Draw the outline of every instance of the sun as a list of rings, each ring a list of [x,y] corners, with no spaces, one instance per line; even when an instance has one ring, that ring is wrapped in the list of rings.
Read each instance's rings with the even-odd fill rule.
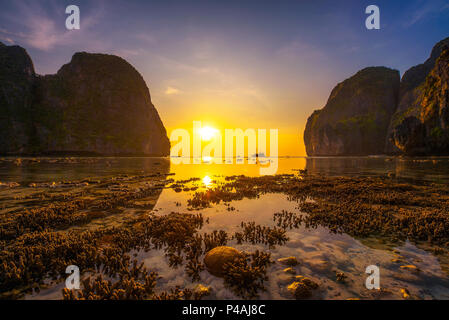
[[[214,128],[207,126],[206,127],[202,127],[199,131],[200,135],[202,140],[207,141],[209,141],[217,134],[218,130]]]

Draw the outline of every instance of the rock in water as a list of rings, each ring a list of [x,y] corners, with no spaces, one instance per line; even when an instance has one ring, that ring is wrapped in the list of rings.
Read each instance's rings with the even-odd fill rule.
[[[29,154],[47,154],[62,153],[116,155],[150,155],[165,156],[169,154],[170,145],[165,129],[157,112],[151,101],[150,93],[142,76],[130,64],[120,57],[104,54],[76,53],[72,58],[71,62],[63,66],[55,75],[35,76],[32,63],[25,50],[19,47],[11,47],[0,45],[0,88],[9,88],[0,92],[0,120],[6,123],[0,127],[0,153]],[[2,138],[13,135],[14,139]]]
[[[398,108],[391,121],[385,151],[390,154],[397,153],[412,155],[449,155],[449,95],[448,91],[449,85],[449,38],[446,38],[435,45],[429,58],[425,63],[412,68],[405,73],[401,81],[400,98]]]
[[[283,272],[294,275],[295,273],[296,275],[296,270],[291,267],[287,267],[289,268],[285,268],[283,271]]]
[[[196,299],[199,299],[205,296],[206,296],[210,295],[211,291],[211,288],[203,285],[202,284],[198,284],[194,289],[193,291]]]
[[[204,262],[208,271],[213,275],[220,277],[224,276],[223,275],[224,269],[224,264],[232,262],[236,259],[242,256],[241,252],[234,248],[226,246],[221,246],[213,249],[208,252],[204,258]]]
[[[290,266],[296,266],[298,263],[298,261],[296,257],[292,256],[288,257],[282,258],[279,258],[277,261],[282,264]]]
[[[29,144],[29,139],[32,133],[32,123],[31,112],[33,96],[33,88],[35,80],[35,73],[33,64],[31,59],[25,50],[18,46],[6,46],[0,42],[0,154],[18,154],[26,151]]]
[[[350,78],[337,85],[332,91],[325,107],[316,111],[309,117],[304,134],[304,139],[307,155],[312,156],[357,155],[370,155],[383,153],[385,144],[386,136],[391,117],[395,111],[398,99],[400,79],[398,71],[383,67],[369,67],[360,71]]]
[[[306,278],[302,276],[297,276],[297,281],[294,282],[290,284],[287,288],[287,289],[297,300],[310,298],[312,295],[314,290],[316,290],[319,286],[317,283],[308,278]]]

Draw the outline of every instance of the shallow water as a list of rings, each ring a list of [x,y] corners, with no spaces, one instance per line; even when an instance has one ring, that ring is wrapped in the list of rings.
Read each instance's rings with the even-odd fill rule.
[[[188,179],[192,177],[202,178],[206,177],[236,175],[260,176],[260,166],[246,163],[238,164],[233,159],[232,164],[215,164],[207,163],[173,165],[168,158],[126,157],[121,158],[111,157],[75,157],[73,158],[23,158],[20,165],[15,164],[16,158],[0,158],[0,182],[17,182],[24,185],[34,182],[46,182],[68,180],[77,180],[94,176],[104,176],[120,174],[163,173],[172,173],[176,175],[176,179]],[[326,175],[359,176],[372,176],[394,174],[396,178],[418,181],[428,181],[440,183],[449,183],[449,157],[411,158],[373,156],[371,157],[283,157],[276,159],[278,163],[277,174],[290,173],[305,169],[312,173],[317,173]]]
[[[346,299],[350,298],[373,299],[401,299],[400,289],[405,288],[413,295],[425,299],[449,299],[449,279],[447,274],[443,271],[438,258],[408,242],[393,244],[385,244],[379,239],[356,239],[344,234],[332,234],[325,228],[307,229],[302,227],[286,232],[289,239],[285,245],[272,248],[259,244],[246,244],[238,245],[234,240],[227,244],[247,252],[258,250],[269,251],[274,259],[291,256],[297,257],[300,263],[295,268],[297,275],[304,275],[319,283],[320,288],[313,297],[323,299]],[[274,226],[273,213],[283,210],[298,212],[297,204],[281,194],[266,194],[257,199],[245,199],[228,203],[236,210],[231,212],[227,210],[228,206],[221,204],[200,211],[209,221],[199,232],[210,232],[214,230],[224,230],[230,233],[238,230],[240,223],[254,221],[265,226]],[[168,290],[176,286],[187,287],[194,287],[183,267],[171,268],[162,250],[151,250],[147,252],[134,252],[139,262],[143,261],[148,269],[156,272],[163,278],[158,281],[157,290]],[[260,299],[292,299],[290,295],[285,288],[294,280],[294,276],[284,272],[285,266],[275,262],[268,269],[269,280],[266,286],[267,292],[260,292]],[[153,210],[161,215],[173,212],[188,212],[187,200],[190,196],[188,192],[177,193],[171,189],[165,189],[160,196]],[[239,299],[228,289],[224,288],[222,279],[210,275],[206,270],[201,275],[201,283],[212,288],[210,299]],[[365,282],[368,275],[364,271],[368,265],[377,265],[380,269],[380,277],[382,292],[366,290]],[[26,299],[60,299],[64,284],[61,283],[37,294],[29,295]],[[421,270],[416,272],[401,269],[400,265],[413,264]],[[336,281],[336,272],[343,272],[347,277],[344,283]],[[401,256],[405,263],[399,264],[391,261]]]
[[[237,244],[234,240],[227,244],[248,252],[257,250],[270,251],[273,260],[294,255],[301,263],[295,267],[296,274],[309,277],[321,285],[313,297],[324,299],[366,298],[371,299],[402,299],[400,289],[406,288],[412,296],[427,299],[449,299],[448,257],[433,254],[423,245],[415,245],[409,242],[389,243],[379,238],[356,239],[345,234],[333,234],[323,227],[312,229],[300,228],[287,231],[288,240],[284,245],[269,249],[266,245]],[[204,190],[222,182],[225,176],[242,174],[256,177],[260,169],[255,165],[240,164],[230,165],[170,165],[168,159],[160,158],[78,158],[62,160],[47,158],[37,162],[29,162],[25,159],[20,165],[14,164],[13,159],[0,162],[0,182],[18,182],[19,187],[0,191],[0,197],[11,192],[22,194],[27,193],[29,183],[68,181],[94,177],[124,174],[173,173],[169,178],[181,180],[197,177],[201,180],[186,184]],[[278,173],[294,173],[300,169],[306,169],[310,172],[328,175],[363,176],[394,174],[396,179],[445,183],[449,180],[449,158],[409,159],[378,157],[365,158],[280,158]],[[283,194],[265,194],[256,199],[246,199],[192,211],[186,202],[194,195],[192,191],[175,192],[172,188],[165,188],[160,195],[154,199],[155,205],[150,211],[162,216],[171,212],[201,212],[208,221],[199,233],[221,230],[232,233],[238,229],[241,222],[253,221],[263,226],[274,226],[273,214],[283,210],[300,213],[297,202],[293,201]],[[133,252],[139,261],[143,261],[149,270],[158,272],[160,276],[156,290],[167,290],[176,286],[194,287],[183,268],[170,268],[162,250],[152,250],[148,252]],[[268,269],[269,280],[266,284],[267,291],[259,293],[261,299],[292,299],[285,287],[294,280],[294,276],[282,271],[287,267],[275,262]],[[223,287],[223,280],[203,271],[199,282],[212,288],[211,299],[236,299],[235,294]],[[377,265],[380,269],[380,284],[383,291],[367,290],[365,286],[366,275],[365,270],[368,265]],[[64,282],[25,297],[29,299],[60,299]],[[117,223],[118,216],[111,216],[107,219],[97,220],[78,229],[83,229]],[[415,265],[420,271],[402,270],[400,265]],[[343,272],[347,277],[343,283],[336,280],[336,272]],[[398,258],[403,260],[401,264],[391,261]],[[133,215],[133,210],[123,215]],[[229,211],[230,206],[236,210]]]
[[[304,275],[318,282],[321,289],[316,297],[327,299],[370,298],[400,299],[400,289],[406,288],[413,294],[425,299],[449,299],[449,276],[442,270],[437,258],[407,242],[394,245],[385,245],[371,238],[365,244],[347,235],[333,234],[325,228],[307,229],[303,227],[286,232],[289,239],[285,245],[271,249],[264,245],[238,244],[234,241],[228,244],[238,249],[248,252],[258,250],[269,251],[272,255],[273,260],[290,256],[296,256],[300,263],[295,268],[297,275]],[[253,221],[264,226],[274,226],[273,214],[282,211],[299,212],[296,201],[291,201],[283,194],[266,194],[257,199],[245,199],[228,203],[236,210],[231,212],[227,211],[228,206],[221,204],[200,211],[209,219],[209,223],[204,226],[201,231],[225,230],[229,233],[237,231],[242,221],[249,222]],[[145,261],[145,265],[159,273],[164,279],[159,288],[165,290],[176,285],[189,286],[190,280],[185,276],[183,268],[176,270],[169,268],[166,260],[161,252],[151,252],[147,254],[140,253],[139,258]],[[287,267],[275,262],[269,269],[269,281],[267,285],[267,291],[260,294],[261,299],[291,299],[291,295],[285,290],[295,277],[282,271]],[[191,197],[186,194],[180,195],[169,188],[163,191],[155,207],[160,215],[174,211],[185,212],[188,210],[186,200]],[[392,292],[385,292],[384,296],[377,297],[365,287],[365,281],[368,275],[364,271],[368,265],[378,265],[381,271],[381,287]],[[223,287],[222,280],[210,275],[206,270],[201,273],[202,283],[213,288],[211,298],[226,299],[233,299],[237,298],[233,293]],[[421,270],[417,273],[401,270],[400,265],[391,261],[401,255],[407,263],[415,265]],[[336,272],[344,272],[348,277],[344,283],[336,282]],[[181,203],[181,207],[174,205],[174,199]],[[391,251],[396,249],[399,253]]]

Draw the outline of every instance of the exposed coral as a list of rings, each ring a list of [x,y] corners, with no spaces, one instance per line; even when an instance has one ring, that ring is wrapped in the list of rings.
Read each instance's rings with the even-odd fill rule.
[[[244,298],[253,298],[257,297],[260,290],[265,290],[264,282],[268,280],[268,277],[266,273],[267,267],[271,262],[270,257],[270,253],[265,253],[257,251],[247,256],[239,256],[224,265],[224,284],[232,290],[238,296]]]
[[[306,299],[311,297],[313,293],[313,291],[317,289],[319,286],[317,283],[310,279],[302,276],[297,276],[296,278],[297,280],[289,285],[287,289],[296,299]]]
[[[273,247],[276,245],[281,245],[288,241],[288,238],[285,233],[285,230],[281,228],[256,225],[255,221],[247,223],[243,222],[242,221],[241,226],[243,230],[242,232],[236,232],[233,237],[238,241],[236,242],[240,244],[243,242],[249,242],[253,244],[260,243]]]

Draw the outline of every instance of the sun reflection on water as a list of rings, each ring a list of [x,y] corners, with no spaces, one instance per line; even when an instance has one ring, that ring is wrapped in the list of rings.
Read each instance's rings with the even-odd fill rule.
[[[209,187],[211,185],[212,181],[212,180],[209,176],[205,176],[202,180],[203,184],[207,187]]]

